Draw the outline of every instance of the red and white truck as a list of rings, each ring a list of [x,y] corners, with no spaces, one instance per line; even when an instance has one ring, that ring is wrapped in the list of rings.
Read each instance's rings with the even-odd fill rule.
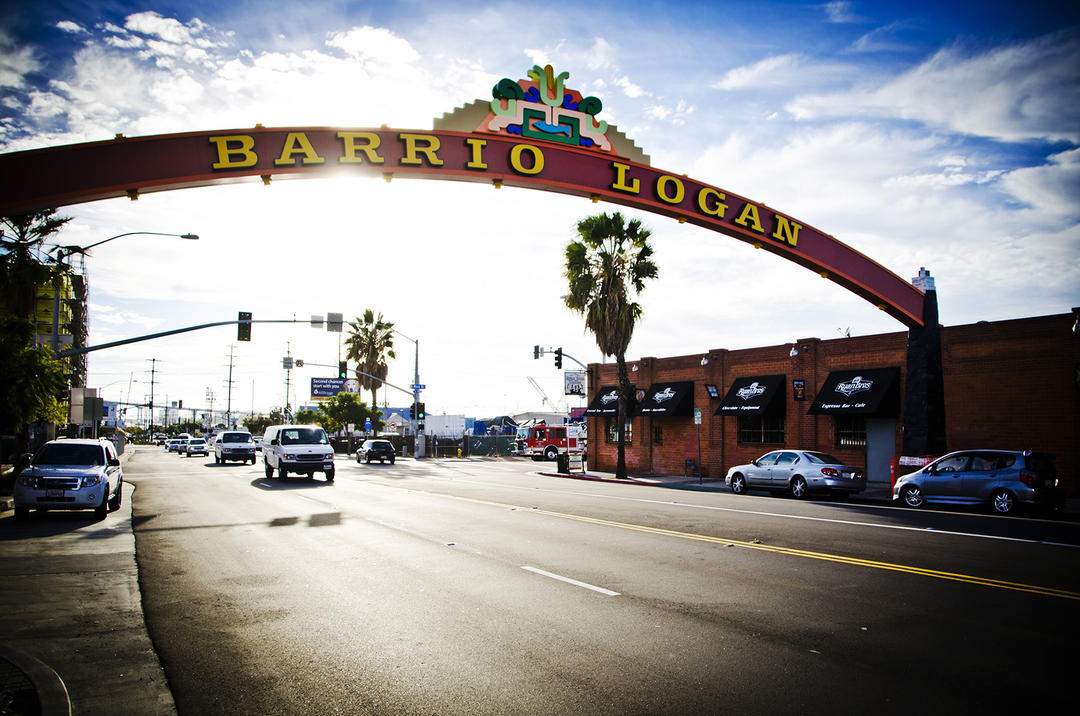
[[[520,427],[516,431],[515,446],[517,454],[528,456],[537,461],[544,460],[554,461],[559,453],[584,453],[586,448],[586,430],[584,425],[572,424],[561,426],[549,426],[544,423],[532,426]]]

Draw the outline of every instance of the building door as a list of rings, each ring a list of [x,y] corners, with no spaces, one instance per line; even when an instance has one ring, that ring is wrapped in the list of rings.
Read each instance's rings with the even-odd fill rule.
[[[873,418],[867,417],[866,422],[866,474],[868,483],[890,484],[891,459],[896,454],[896,418]]]

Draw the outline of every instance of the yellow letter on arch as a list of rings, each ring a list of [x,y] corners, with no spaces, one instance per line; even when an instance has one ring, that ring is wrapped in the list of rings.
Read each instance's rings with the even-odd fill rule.
[[[511,165],[515,171],[521,174],[530,175],[538,174],[543,170],[545,163],[545,158],[541,150],[537,147],[527,144],[516,144],[511,151],[510,159]],[[521,154],[527,150],[532,157],[532,168],[526,168],[521,161]]]
[[[304,132],[289,132],[286,137],[280,157],[274,160],[275,166],[296,166],[296,161],[293,155],[302,154],[301,164],[323,164],[326,160],[318,155]]]
[[[217,147],[218,161],[212,164],[212,169],[223,169],[242,168],[254,166],[259,159],[253,150],[255,142],[253,137],[249,135],[232,135],[228,136],[209,136],[209,141]],[[240,146],[229,146],[236,143]]]

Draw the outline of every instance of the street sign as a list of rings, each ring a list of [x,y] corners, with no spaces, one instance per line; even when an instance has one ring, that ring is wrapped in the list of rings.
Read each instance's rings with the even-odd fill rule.
[[[694,425],[700,425],[702,421],[702,417],[701,410],[696,408],[694,411]]]
[[[410,385],[410,390],[422,390],[426,389],[426,385],[424,384],[414,384]]]
[[[296,368],[300,368],[304,366],[304,362],[303,359],[295,359],[294,361],[294,365]]]
[[[369,432],[371,431],[372,423],[370,418],[365,418],[365,421],[364,426],[365,432]]]

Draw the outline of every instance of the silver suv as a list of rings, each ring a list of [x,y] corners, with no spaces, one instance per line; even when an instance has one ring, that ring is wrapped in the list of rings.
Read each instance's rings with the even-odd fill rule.
[[[1028,451],[968,450],[947,454],[915,472],[899,477],[893,489],[893,499],[911,507],[921,507],[926,503],[958,504],[962,505],[989,504],[996,513],[1007,514],[1014,513],[1019,505],[1037,505],[1057,509],[1063,503],[1063,491],[1058,485],[1058,478],[1051,455]]]
[[[112,443],[106,440],[52,440],[41,447],[15,481],[13,495],[16,519],[28,518],[30,509],[45,511],[52,509],[65,510],[94,510],[98,519],[104,519],[109,511],[121,508],[123,473],[118,456]]]

